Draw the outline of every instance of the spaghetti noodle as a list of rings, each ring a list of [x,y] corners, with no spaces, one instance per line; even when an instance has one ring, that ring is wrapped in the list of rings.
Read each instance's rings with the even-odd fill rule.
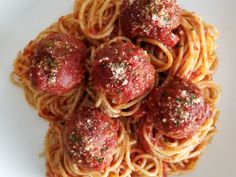
[[[73,13],[62,17],[55,23],[39,34],[37,38],[30,42],[25,48],[23,52],[19,52],[16,59],[11,77],[12,81],[18,86],[23,87],[27,101],[36,108],[40,116],[49,122],[49,129],[45,139],[45,149],[44,153],[47,160],[47,177],[59,177],[94,176],[113,177],[146,176],[154,176],[161,177],[167,174],[174,175],[192,171],[203,151],[210,141],[216,132],[216,124],[219,115],[219,111],[216,107],[221,91],[220,86],[212,80],[218,64],[218,60],[215,51],[215,41],[218,34],[215,27],[204,22],[201,17],[194,13],[182,10],[180,23],[177,28],[168,28],[168,34],[174,30],[173,35],[175,36],[172,42],[173,46],[168,46],[169,42],[163,41],[163,37],[155,38],[148,35],[136,35],[131,37],[125,34],[122,28],[120,16],[123,6],[121,0],[75,0]],[[203,94],[204,99],[208,105],[211,113],[206,120],[193,135],[181,139],[175,138],[169,138],[156,127],[144,122],[145,115],[142,111],[149,94],[153,88],[164,88],[176,77],[184,79],[194,84],[200,89]],[[149,89],[126,102],[115,104],[111,100],[104,92],[96,90],[90,83],[93,70],[94,61],[97,55],[98,51],[102,50],[107,46],[113,46],[122,42],[125,43],[133,43],[138,48],[144,52],[145,57],[149,58],[146,62],[155,68],[154,80]],[[56,95],[37,89],[28,75],[31,65],[32,56],[39,42],[46,37],[56,32],[62,33],[80,40],[84,42],[87,48],[86,73],[82,82],[63,95]],[[108,154],[113,157],[111,163],[102,170],[88,170],[77,165],[66,152],[63,137],[66,122],[74,116],[79,108],[86,106],[94,106],[111,117],[121,121],[121,126],[118,131],[118,144],[113,154]],[[148,147],[147,151],[140,141],[138,132],[141,132],[143,139]],[[158,141],[157,145],[153,142],[153,138]],[[159,17],[154,16],[154,20]],[[133,1],[128,2],[132,5]],[[109,58],[109,55],[103,58]],[[174,11],[178,11],[177,7]]]

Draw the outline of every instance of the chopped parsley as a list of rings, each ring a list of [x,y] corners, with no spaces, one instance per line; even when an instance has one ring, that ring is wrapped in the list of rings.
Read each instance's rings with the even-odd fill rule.
[[[129,67],[129,63],[125,62],[124,67],[124,68],[128,68]]]
[[[181,115],[181,112],[178,108],[177,113],[179,115]]]
[[[72,134],[69,136],[69,140],[73,143],[79,142],[78,141],[78,137],[74,134]]]
[[[96,157],[97,162],[100,164],[103,162],[104,158],[100,158]]]
[[[169,22],[170,21],[169,17],[165,16],[163,16],[163,20],[166,22]]]
[[[186,103],[187,101],[181,98],[177,98],[176,101],[179,102]]]
[[[164,138],[164,142],[167,143],[170,141],[165,137]]]
[[[164,97],[168,97],[169,95],[165,90],[162,95]]]
[[[46,45],[48,48],[53,47],[53,44],[50,40]]]
[[[196,99],[196,97],[197,96],[193,95],[191,97],[192,100]]]
[[[187,100],[188,99],[177,98],[176,101],[184,104],[192,106],[194,103],[193,101],[197,98],[195,97],[197,96],[194,95],[190,96],[191,97]]]
[[[117,85],[119,83],[119,79],[115,78],[114,81]]]
[[[175,123],[175,127],[179,127],[181,123],[178,119]]]

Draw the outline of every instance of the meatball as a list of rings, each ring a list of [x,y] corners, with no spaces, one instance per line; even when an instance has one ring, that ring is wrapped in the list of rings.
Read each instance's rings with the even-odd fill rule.
[[[210,111],[209,106],[204,100],[203,94],[199,88],[194,84],[187,80],[182,79],[178,78],[173,78],[165,87],[156,88],[151,92],[147,102],[149,111],[147,114],[148,119],[153,121],[156,129],[164,135],[170,138],[178,139],[187,138],[193,135],[205,121],[210,115]]]
[[[144,50],[140,48],[129,42],[118,42],[118,43],[105,47],[97,51],[95,59],[92,67],[91,78],[91,84],[94,89],[104,94],[108,98],[111,103],[115,105],[119,104],[126,103],[142,95],[146,92],[151,89],[154,83],[154,79],[155,71],[154,67],[149,63],[149,57]]]
[[[172,31],[172,30],[177,28],[180,24],[181,18],[181,9],[176,0],[133,0],[131,1],[123,1],[121,8],[121,12],[120,19],[122,31],[129,37],[146,37],[153,38],[159,40],[167,46],[171,47],[175,46],[179,39]]]
[[[69,121],[66,122],[63,132],[63,139],[64,145],[66,152],[74,163],[79,167],[95,171],[100,171],[102,170],[111,163],[114,153],[118,143],[118,135],[117,131],[119,130],[119,122],[113,120],[97,108],[89,107],[80,108],[76,115],[72,117]]]
[[[84,77],[85,67],[86,52],[86,48],[82,41],[71,36],[61,33],[52,33],[45,38],[38,42],[35,48],[34,54],[30,57],[32,62],[29,73],[29,77],[32,82],[32,85],[37,89],[44,92],[49,93],[53,95],[62,95],[68,92],[77,85],[80,84]]]

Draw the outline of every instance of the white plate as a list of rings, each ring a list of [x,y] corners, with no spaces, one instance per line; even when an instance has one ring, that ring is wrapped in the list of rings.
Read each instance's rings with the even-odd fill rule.
[[[38,1],[32,0],[0,0],[0,97],[0,177],[45,177],[45,168],[44,159],[39,158],[38,155],[43,149],[43,141],[47,128],[47,123],[39,118],[34,110],[26,102],[22,90],[12,85],[9,80],[9,76],[12,69],[12,64],[17,53],[21,49],[42,30],[55,21],[60,16],[65,14],[71,10],[74,2],[73,0],[42,0]],[[224,176],[231,177],[235,176],[236,141],[236,119],[235,115],[236,111],[236,66],[235,48],[236,34],[236,1],[232,0],[181,0],[182,7],[186,9],[198,12],[206,21],[217,26],[220,32],[220,36],[217,42],[219,46],[217,50],[220,63],[215,79],[223,86],[223,94],[220,100],[219,106],[221,110],[220,120],[217,125],[219,132],[214,138],[212,143],[207,149],[196,170],[190,174],[185,176],[192,177],[222,177]]]

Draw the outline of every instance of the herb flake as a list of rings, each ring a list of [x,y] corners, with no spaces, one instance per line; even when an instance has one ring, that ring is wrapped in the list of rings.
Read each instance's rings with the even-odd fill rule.
[[[74,134],[72,134],[69,136],[69,140],[73,143],[79,142],[78,141],[78,137]]]
[[[103,162],[104,158],[99,158],[97,157],[96,159],[99,164],[101,164]]]

